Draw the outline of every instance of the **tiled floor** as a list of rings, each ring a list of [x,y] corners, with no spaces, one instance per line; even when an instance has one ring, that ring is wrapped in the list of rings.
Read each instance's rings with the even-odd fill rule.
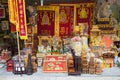
[[[84,74],[76,76],[68,76],[68,74],[66,73],[44,73],[42,72],[42,68],[38,68],[38,71],[35,73],[31,75],[25,75],[25,74],[21,76],[22,75],[15,75],[11,72],[7,72],[6,73],[5,68],[0,69],[0,80],[120,80],[120,69],[116,67],[114,67],[110,69],[105,69],[103,73],[100,75],[86,74]]]

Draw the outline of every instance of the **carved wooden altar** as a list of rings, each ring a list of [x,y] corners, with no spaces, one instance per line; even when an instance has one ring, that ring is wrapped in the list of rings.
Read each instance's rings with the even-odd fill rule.
[[[107,51],[111,51],[114,41],[114,36],[118,35],[116,34],[116,30],[112,25],[110,19],[111,18],[98,18],[97,20],[97,24],[92,26],[92,28],[90,32],[90,39],[92,52],[96,55],[98,55],[98,57],[102,57],[103,52],[102,54],[102,52]]]
[[[92,46],[96,45],[99,46],[99,44],[95,42],[99,42],[96,40],[98,38],[96,37],[100,35],[100,30],[97,25],[93,25],[93,26],[91,30],[90,37],[90,41]]]

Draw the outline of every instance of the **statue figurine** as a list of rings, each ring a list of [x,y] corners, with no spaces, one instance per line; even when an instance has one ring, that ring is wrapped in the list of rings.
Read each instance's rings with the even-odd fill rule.
[[[28,59],[27,70],[26,72],[28,75],[32,75],[33,72],[32,69],[31,56],[32,55],[28,54]]]
[[[79,18],[87,18],[88,16],[88,9],[84,7],[83,6],[81,10],[80,8],[78,14],[79,14]]]
[[[50,25],[51,24],[50,21],[49,16],[47,12],[44,12],[42,19],[41,25]]]
[[[74,68],[75,72],[71,73],[68,74],[70,75],[81,75],[81,57],[80,56],[76,56],[74,49],[71,49],[72,57],[73,55],[73,60]]]
[[[60,15],[60,22],[63,23],[67,23],[68,22],[67,17],[65,10],[61,10]]]
[[[81,56],[82,46],[82,40],[78,33],[71,39],[71,44],[70,44],[72,48],[73,49],[74,49],[76,57],[77,56]]]
[[[99,7],[97,15],[97,18],[109,18],[112,13],[112,10],[110,8],[111,6],[108,2],[104,1],[106,2],[102,3],[103,4]]]
[[[82,41],[82,48],[83,46],[86,51],[88,48],[88,37],[87,36],[83,36],[81,37]]]

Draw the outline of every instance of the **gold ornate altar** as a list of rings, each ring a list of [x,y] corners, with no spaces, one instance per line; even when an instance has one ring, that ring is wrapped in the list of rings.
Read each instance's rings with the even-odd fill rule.
[[[95,25],[93,25],[93,26],[90,33],[90,40],[93,45],[101,46],[106,45],[108,44],[106,43],[105,45],[104,41],[105,42],[104,38],[109,40],[111,42],[108,42],[112,44],[113,40],[112,42],[113,38],[112,40],[113,36],[114,36],[118,35],[116,33],[116,28],[114,27],[113,26],[110,18],[100,18],[96,20],[99,22]],[[110,47],[110,45],[107,46]]]
[[[51,47],[51,36],[38,36],[38,39],[39,45],[42,45],[44,42],[49,44]]]
[[[100,58],[102,56],[102,52],[107,51],[111,51],[112,47],[113,47],[114,41],[115,40],[114,37],[117,36],[117,32],[115,26],[114,28],[112,22],[111,24],[111,19],[109,18],[98,18],[97,20],[97,24],[92,26],[92,29],[90,31],[90,43],[92,51],[96,55]]]

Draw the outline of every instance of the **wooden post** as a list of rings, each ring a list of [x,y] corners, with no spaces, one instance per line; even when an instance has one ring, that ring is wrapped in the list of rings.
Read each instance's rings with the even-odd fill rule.
[[[17,40],[18,52],[18,56],[19,62],[21,62],[21,58],[20,55],[21,57],[20,53],[20,49],[19,38],[19,34],[17,30],[16,34],[17,36]]]

